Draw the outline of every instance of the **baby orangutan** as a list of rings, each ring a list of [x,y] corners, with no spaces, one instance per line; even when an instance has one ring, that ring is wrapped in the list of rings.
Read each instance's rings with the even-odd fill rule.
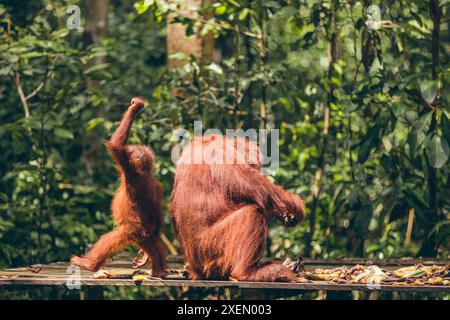
[[[97,271],[105,260],[117,249],[121,249],[130,244],[137,244],[145,255],[140,259],[135,259],[134,266],[136,267],[145,265],[150,255],[152,267],[152,275],[156,277],[164,277],[165,263],[165,256],[160,239],[162,189],[161,185],[152,175],[152,166],[154,155],[150,148],[138,145],[126,145],[134,116],[144,108],[144,102],[142,98],[133,98],[130,105],[124,115],[118,128],[110,140],[105,143],[113,158],[120,176],[120,185],[115,193],[111,207],[112,215],[117,225],[113,231],[102,236],[99,240],[84,257],[71,256],[71,265],[79,266],[92,271]]]

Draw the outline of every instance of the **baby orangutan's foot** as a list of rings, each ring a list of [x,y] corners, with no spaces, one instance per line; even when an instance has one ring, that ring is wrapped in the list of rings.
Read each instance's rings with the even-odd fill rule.
[[[167,274],[165,271],[153,271],[152,269],[152,277],[159,278],[163,279],[166,278]]]
[[[90,261],[89,259],[82,257],[76,256],[72,256],[70,261],[70,265],[73,266],[78,266],[82,268],[86,269],[93,272],[97,271],[99,268],[99,266],[97,266]]]
[[[134,258],[133,263],[133,268],[138,268],[144,266],[148,263],[149,259],[149,255],[141,249],[140,249],[136,257]],[[140,255],[143,254],[143,256],[139,258],[139,254]]]

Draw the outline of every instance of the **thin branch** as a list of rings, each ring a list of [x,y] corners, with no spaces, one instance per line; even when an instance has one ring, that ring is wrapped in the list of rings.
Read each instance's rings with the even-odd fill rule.
[[[49,69],[49,64],[47,59],[46,70],[45,75],[43,81],[29,94],[25,96],[21,83],[19,71],[16,71],[15,76],[15,82],[17,90],[24,110],[25,116],[26,118],[30,117],[30,108],[29,110],[28,100],[32,98],[40,92],[44,87],[48,79],[51,77],[53,70]],[[55,58],[53,62],[54,63],[56,62],[57,58]]]
[[[29,106],[27,102],[27,98],[24,93],[20,82],[20,75],[18,71],[15,74],[15,84],[24,110],[25,116],[25,118],[31,117],[30,116]]]
[[[46,83],[48,78],[50,78],[54,70],[48,69],[43,80],[36,88],[33,92],[26,96],[27,101],[28,100],[35,96],[40,91],[43,89]],[[57,58],[55,58],[53,62],[54,63],[56,62]],[[48,68],[48,65],[47,66]]]
[[[238,24],[236,24],[235,29],[236,33],[235,46],[236,44],[235,61],[235,90],[234,95],[235,93],[234,106],[234,125],[236,128],[238,118],[237,117],[238,106],[240,102],[239,96],[240,90],[240,36],[240,29]]]

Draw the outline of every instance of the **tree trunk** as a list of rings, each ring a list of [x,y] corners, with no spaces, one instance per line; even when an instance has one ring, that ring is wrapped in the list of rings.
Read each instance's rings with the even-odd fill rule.
[[[99,43],[101,38],[107,36],[108,24],[108,12],[110,0],[84,0],[85,12],[85,22],[83,38],[83,42],[86,47],[92,44]]]
[[[98,44],[102,38],[107,37],[108,25],[108,9],[109,11],[110,0],[84,0],[85,22],[83,37],[83,43],[85,48],[93,44]],[[96,57],[89,61],[85,67],[86,70],[96,64],[105,63],[105,57]],[[100,84],[96,81],[88,78],[86,84],[89,89],[98,89]]]
[[[184,25],[177,23],[173,23],[175,17],[179,16],[187,18],[196,19],[200,18],[206,20],[212,17],[212,12],[209,12],[203,16],[199,16],[197,10],[211,2],[211,0],[187,0],[183,1],[177,0],[171,0],[171,2],[178,3],[179,7],[178,11],[169,15],[168,20],[167,49],[168,61],[168,65],[171,69],[185,65],[188,62],[191,55],[197,58],[202,63],[207,63],[212,61],[214,48],[214,39],[212,33],[209,33],[202,37],[199,35],[186,36],[186,28]],[[182,53],[185,55],[185,59],[174,59],[169,56],[176,53]]]
[[[85,48],[89,47],[91,45],[100,43],[101,39],[107,36],[108,26],[108,15],[110,0],[84,0],[84,10],[85,22],[83,36],[83,44]],[[83,157],[84,155],[86,170],[91,177],[100,165],[99,159],[103,148],[101,141],[93,132],[86,132],[83,140],[89,142],[84,144],[83,149]],[[106,57],[96,57],[87,62],[83,69],[86,70],[97,64],[106,63]],[[92,79],[88,76],[85,81],[86,87],[90,90],[100,90],[100,85],[99,81]]]

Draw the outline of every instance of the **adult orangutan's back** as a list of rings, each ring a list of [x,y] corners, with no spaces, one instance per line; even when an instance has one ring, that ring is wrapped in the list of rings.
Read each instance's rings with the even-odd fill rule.
[[[260,155],[256,144],[242,138],[228,138],[216,135],[195,139],[184,151],[178,162],[170,208],[173,221],[184,250],[185,258],[189,266],[190,277],[195,279],[204,278],[221,278],[232,276],[241,280],[266,281],[289,281],[295,279],[295,275],[288,269],[277,263],[262,266],[258,265],[268,232],[267,215],[272,214],[288,226],[295,225],[304,218],[304,202],[298,197],[273,184],[259,172],[259,163]]]

